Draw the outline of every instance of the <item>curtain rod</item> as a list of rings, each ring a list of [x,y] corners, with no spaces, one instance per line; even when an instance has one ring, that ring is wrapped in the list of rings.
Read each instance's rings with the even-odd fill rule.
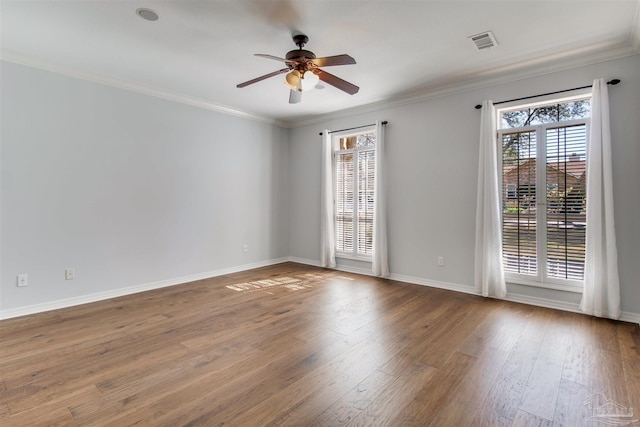
[[[372,126],[376,124],[374,123],[372,124],[365,125],[349,128],[348,128],[337,130],[328,131],[329,134],[336,132],[346,131],[349,130],[353,130],[357,129]],[[382,121],[381,124],[383,125],[385,125],[389,122],[387,121]],[[321,133],[320,131],[319,135],[323,135],[322,131]]]
[[[495,105],[516,101],[524,100],[538,97],[543,96],[556,94],[566,92],[582,89],[590,88],[593,85],[585,86],[557,91],[536,95],[512,99],[493,103]],[[614,79],[606,83],[609,85],[617,85],[621,81],[618,79]],[[483,105],[479,104],[475,106],[475,109],[481,109]]]

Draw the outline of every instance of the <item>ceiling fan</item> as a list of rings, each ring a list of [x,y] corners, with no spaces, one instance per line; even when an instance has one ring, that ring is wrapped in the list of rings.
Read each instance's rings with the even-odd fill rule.
[[[266,54],[254,54],[257,56],[284,62],[287,67],[239,84],[236,87],[241,88],[280,74],[287,73],[284,84],[290,88],[289,103],[293,104],[301,102],[303,92],[313,89],[320,80],[352,95],[359,91],[359,87],[321,69],[320,67],[355,64],[355,59],[345,54],[320,58],[316,58],[315,53],[302,49],[308,41],[308,36],[301,34],[293,35],[293,40],[299,49],[290,51],[282,58]]]

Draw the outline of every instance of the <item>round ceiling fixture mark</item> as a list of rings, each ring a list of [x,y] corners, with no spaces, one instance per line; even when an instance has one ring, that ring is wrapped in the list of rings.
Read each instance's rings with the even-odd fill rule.
[[[149,21],[157,21],[159,18],[158,14],[154,11],[150,9],[146,8],[140,8],[136,10],[136,14],[142,18]]]

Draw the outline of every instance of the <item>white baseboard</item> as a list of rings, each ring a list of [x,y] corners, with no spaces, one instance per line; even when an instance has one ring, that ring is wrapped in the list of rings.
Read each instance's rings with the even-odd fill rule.
[[[285,257],[236,266],[192,275],[138,285],[80,296],[33,305],[0,311],[0,320],[49,311],[84,304],[105,300],[151,290],[163,288],[224,275],[277,264],[289,261],[289,257]]]
[[[320,261],[296,257],[284,257],[252,263],[186,276],[102,292],[39,304],[0,311],[0,319],[6,319],[100,301],[132,294],[215,277],[267,266],[278,264],[289,261],[296,263],[320,267]],[[581,313],[578,304],[519,294],[509,293],[503,300],[571,312]],[[407,283],[431,287],[469,294],[479,295],[474,288],[459,284],[431,280],[410,276],[391,274],[389,279]],[[336,270],[358,274],[372,276],[371,270],[348,266],[339,266]],[[622,312],[619,320],[633,323],[640,324],[640,313]]]
[[[395,274],[392,273],[389,278],[391,279],[408,283],[431,287],[448,290],[469,294],[478,295],[474,288],[468,286],[446,282],[442,282],[433,280],[429,280],[415,277]]]
[[[508,293],[504,300],[519,303],[570,312],[582,313],[578,304],[537,297],[529,296],[520,294]],[[442,282],[415,277],[396,274],[392,273],[388,278],[396,281],[448,290],[475,295],[479,295],[473,287],[446,282]],[[622,312],[619,320],[627,322],[635,323],[640,325],[640,313]],[[372,276],[371,271],[352,267],[339,266],[336,270]],[[302,258],[290,257],[290,261],[303,264],[319,266],[319,262]]]
[[[543,298],[511,293],[507,293],[506,297],[501,299],[508,301],[558,310],[579,313],[583,314],[580,309],[579,304]],[[406,276],[392,274],[390,278],[395,280],[427,286],[471,294],[476,295],[480,295],[472,287],[444,282],[441,282]],[[619,320],[627,322],[635,323],[640,325],[640,313],[622,312]]]
[[[371,270],[347,265],[338,265],[334,268],[331,269],[341,271],[357,274],[373,276]],[[319,261],[303,258],[293,257],[289,257],[289,261],[297,263],[302,264],[318,267],[323,267]]]
[[[303,258],[295,257],[289,257],[288,260],[289,261],[301,264],[313,266],[318,267],[322,267],[320,261]]]
[[[543,298],[529,296],[518,294],[507,294],[504,300],[536,306],[583,314],[579,306],[579,304],[559,301]],[[640,314],[629,312],[622,312],[618,320],[626,322],[635,323],[640,325]]]
[[[373,276],[373,274],[371,270],[348,265],[337,265],[335,269],[335,270],[347,272],[357,274],[368,276]]]
[[[639,324],[640,326],[640,314],[638,313],[624,312],[624,310],[621,314],[621,315],[619,320],[627,322]]]

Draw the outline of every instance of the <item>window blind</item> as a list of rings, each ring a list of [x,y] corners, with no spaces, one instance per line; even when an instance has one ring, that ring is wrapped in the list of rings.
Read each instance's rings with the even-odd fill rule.
[[[502,163],[503,167],[502,176],[503,212],[502,220],[503,240],[503,265],[505,271],[529,275],[537,275],[538,268],[537,261],[537,222],[536,189],[537,175],[536,160],[537,140],[535,131],[504,133],[502,139]]]
[[[547,276],[567,279],[582,280],[584,275],[586,224],[586,125],[579,125],[555,128],[546,130],[546,171],[547,271]]]
[[[586,221],[586,145],[587,125],[582,123],[577,125],[548,127],[544,126],[528,131],[503,133],[501,137],[502,147],[502,188],[503,206],[502,219],[503,241],[503,265],[506,272],[537,276],[541,273],[540,260],[545,260],[543,271],[545,277],[572,280],[582,280],[584,276]]]

